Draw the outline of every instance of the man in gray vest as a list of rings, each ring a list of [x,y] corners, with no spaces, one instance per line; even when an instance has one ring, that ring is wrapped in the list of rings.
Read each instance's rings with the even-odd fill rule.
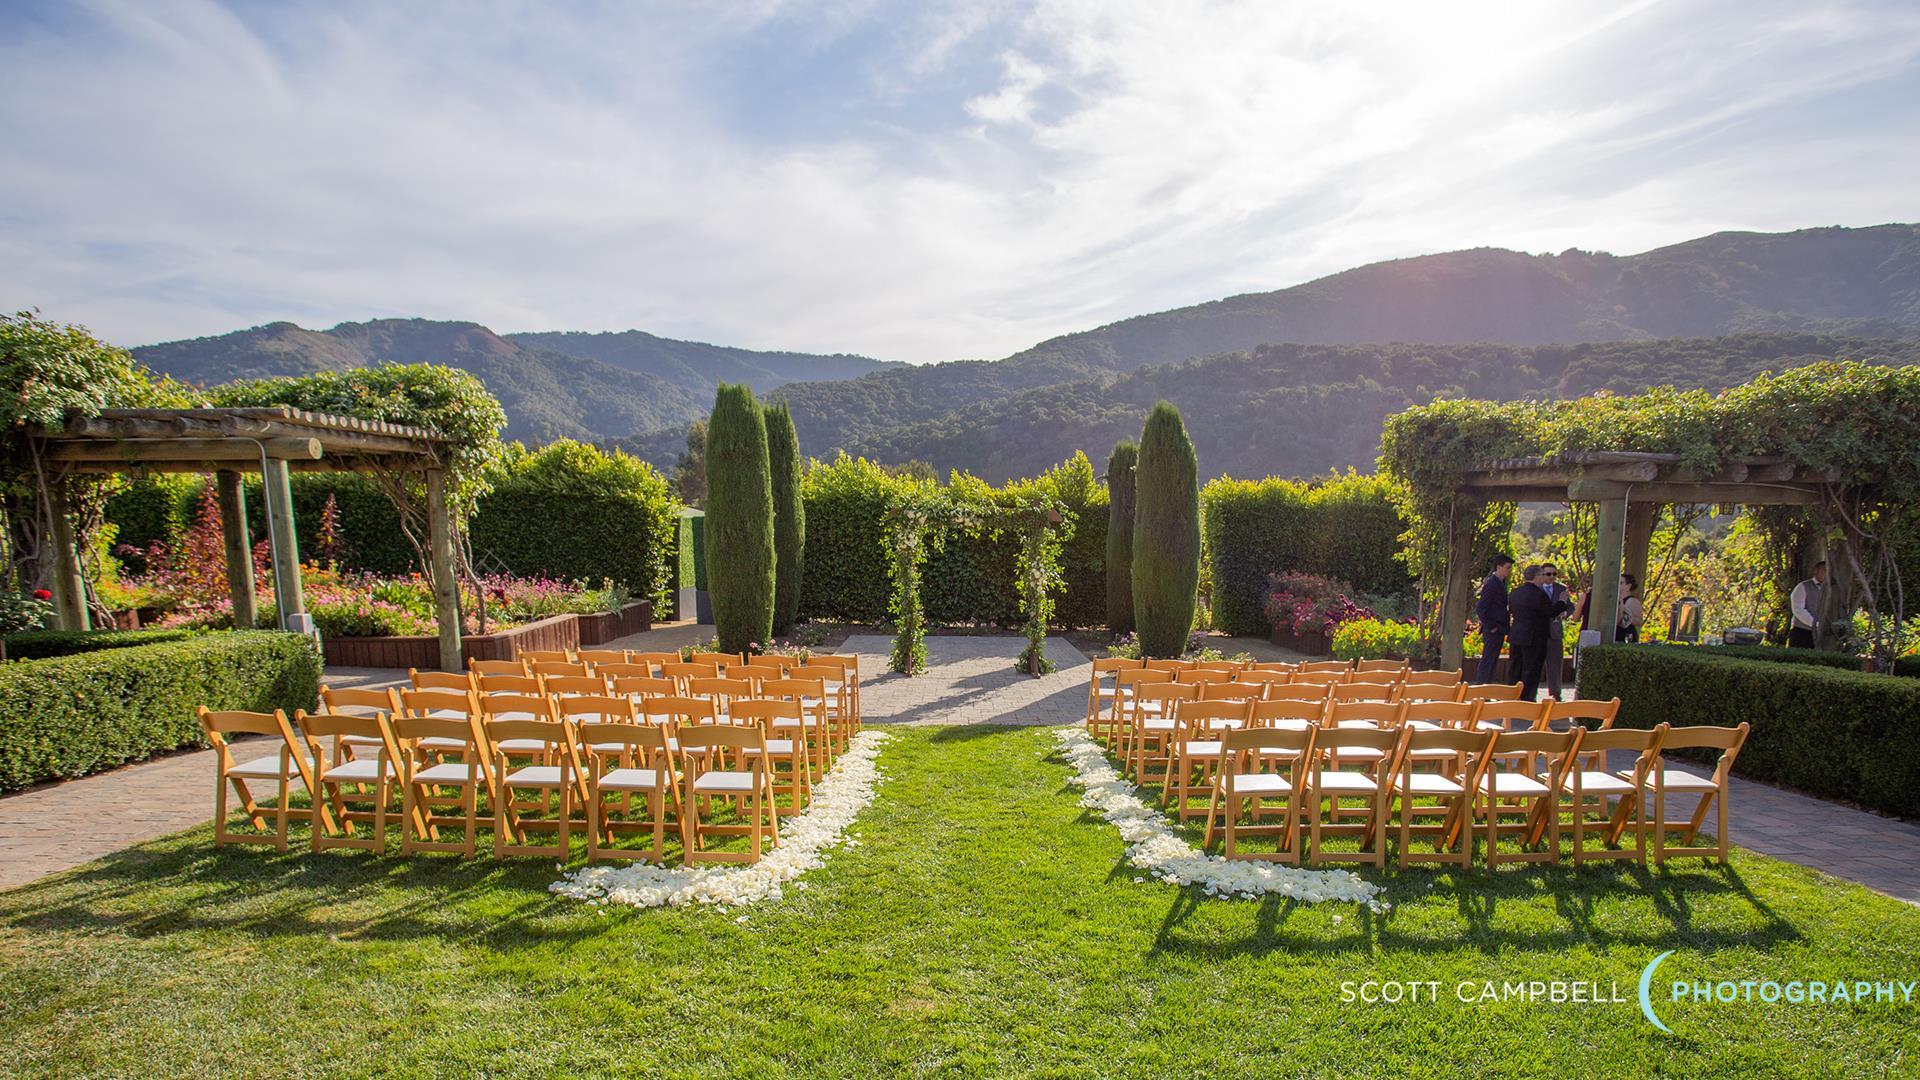
[[[1790,603],[1792,622],[1788,637],[1788,646],[1799,648],[1815,648],[1824,614],[1828,574],[1828,564],[1823,560],[1814,564],[1810,577],[1795,586],[1790,595]]]

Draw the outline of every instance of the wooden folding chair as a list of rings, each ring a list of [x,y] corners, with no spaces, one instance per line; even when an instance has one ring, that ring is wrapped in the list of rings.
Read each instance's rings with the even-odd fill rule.
[[[779,844],[777,814],[764,732],[760,727],[719,724],[695,724],[680,727],[677,738],[683,759],[683,806],[688,808],[683,858],[688,865],[706,862],[754,863],[761,859],[764,841],[774,846]],[[749,852],[707,850],[702,839],[708,835],[748,835],[750,844]],[[704,808],[715,799],[727,801],[744,821],[708,824]],[[745,768],[717,767],[729,757]]]
[[[668,800],[684,847],[685,816],[680,795],[680,778],[675,757],[669,750],[664,727],[621,721],[581,721],[576,728],[578,740],[592,749],[586,754],[588,774],[586,813],[587,857],[590,862],[601,859],[650,861],[661,865],[665,858],[664,841]],[[651,847],[641,850],[618,847],[618,834],[651,832]],[[644,816],[635,817],[635,795],[644,795]],[[565,706],[577,706],[591,699],[572,699]]]
[[[650,674],[658,674],[659,666],[666,663],[680,663],[685,659],[680,651],[630,651],[628,663],[648,666]]]
[[[1564,730],[1573,725],[1583,726],[1589,733],[1611,730],[1620,710],[1621,701],[1617,697],[1609,700],[1580,699],[1561,701],[1549,699],[1537,727],[1549,730]],[[1605,760],[1583,750],[1580,769],[1605,769]]]
[[[770,700],[792,700],[801,706],[801,718],[778,717],[773,720],[772,733],[778,737],[795,738],[807,744],[823,772],[841,750],[830,725],[826,709],[827,697],[824,681],[818,679],[789,678],[761,681],[758,692],[758,698]]]
[[[612,676],[608,679],[610,695],[635,699],[651,697],[677,696],[681,687],[673,680],[650,676]]]
[[[1350,673],[1353,669],[1352,663],[1344,660],[1330,660],[1328,661],[1313,661],[1301,662],[1296,669],[1296,674]]]
[[[313,786],[310,793],[310,847],[315,852],[338,846],[384,852],[387,823],[393,796],[399,782],[401,756],[390,727],[390,712],[382,711],[369,716],[327,713],[308,714],[302,710],[296,713],[294,725],[313,763]],[[351,736],[362,746],[371,743],[375,749],[354,758],[330,764],[321,750],[320,739],[331,737],[336,746]],[[354,836],[356,823],[372,824],[372,836],[364,838]],[[355,809],[350,803],[368,803],[367,809]]]
[[[1266,700],[1288,700],[1326,704],[1330,701],[1331,685],[1325,683],[1291,681],[1285,684],[1269,684]]]
[[[590,696],[599,697],[609,695],[609,680],[598,674],[580,676],[570,676],[558,675],[544,678],[546,696],[557,698],[580,696]]]
[[[1173,761],[1162,794],[1162,807],[1172,805],[1183,822],[1201,812],[1189,800],[1207,797],[1222,760],[1222,736],[1224,732],[1250,726],[1251,704],[1243,700],[1228,701],[1185,700],[1176,703],[1174,714],[1175,727],[1171,736]]]
[[[408,676],[410,686],[416,690],[444,690],[462,692],[472,690],[475,686],[471,673],[425,671],[409,668]]]
[[[469,674],[477,679],[488,676],[523,676],[528,674],[525,663],[520,660],[486,660],[470,659],[468,663]]]
[[[1750,731],[1745,721],[1734,728],[1711,726],[1672,727],[1664,733],[1650,771],[1654,803],[1649,827],[1654,831],[1654,856],[1656,864],[1663,864],[1671,856],[1716,857],[1724,865],[1729,855],[1728,803],[1731,768]],[[1665,756],[1669,750],[1717,750],[1722,751],[1710,777],[1666,767]],[[1685,820],[1667,820],[1665,805],[1668,794],[1697,795],[1700,799],[1692,816]],[[1709,846],[1692,846],[1711,807],[1717,813],[1715,843]],[[1672,831],[1682,834],[1682,846],[1668,846],[1667,835]]]
[[[1173,673],[1168,671],[1139,667],[1119,669],[1115,675],[1115,686],[1107,728],[1113,740],[1109,745],[1117,750],[1124,762],[1130,741],[1131,728],[1134,721],[1135,697],[1140,686],[1156,683],[1171,683]]]
[[[576,788],[583,788],[578,772],[577,750],[567,727],[549,712],[547,719],[502,719],[490,712],[484,729],[492,749],[493,769],[501,795],[493,801],[493,855],[498,860],[510,855],[533,855],[566,860],[569,855],[572,803]],[[529,843],[529,831],[553,830],[555,840],[550,846]],[[523,798],[524,793],[535,793],[536,799]]]
[[[1233,672],[1195,666],[1190,668],[1174,672],[1174,682],[1202,686],[1213,684],[1223,684],[1231,682],[1234,676]]]
[[[1142,665],[1145,669],[1173,673],[1194,669],[1195,661],[1173,658],[1145,659]]]
[[[568,663],[573,661],[572,650],[562,649],[560,650],[518,650],[516,654],[517,658],[524,663],[530,665],[536,662],[551,662]]]
[[[1240,661],[1228,660],[1195,660],[1189,670],[1218,672],[1233,676],[1246,669],[1246,664]]]
[[[476,688],[481,696],[503,695],[526,696],[538,696],[545,693],[545,679],[538,675],[521,675],[502,674],[498,675],[479,675],[475,677]]]
[[[1211,848],[1216,825],[1223,831],[1223,855],[1229,859],[1260,859],[1297,864],[1300,860],[1299,826],[1302,813],[1302,767],[1312,759],[1316,728],[1251,727],[1222,733],[1222,766],[1212,783],[1202,848]],[[1277,838],[1274,852],[1245,852],[1239,846],[1243,835],[1273,835]],[[1267,803],[1281,799],[1278,824],[1262,824],[1276,812]],[[1243,825],[1243,815],[1251,821]]]
[[[1249,720],[1251,725],[1257,727],[1279,727],[1297,730],[1320,726],[1325,716],[1327,705],[1324,700],[1302,700],[1286,698],[1271,698],[1251,704]]]
[[[625,664],[629,662],[630,651],[621,649],[582,649],[575,652],[576,661],[588,664],[597,672],[602,664]]]
[[[1414,730],[1459,729],[1477,729],[1477,719],[1480,703],[1437,700],[1402,700],[1401,725]]]
[[[1117,699],[1118,673],[1123,670],[1141,669],[1141,660],[1121,657],[1103,657],[1092,660],[1091,665],[1085,723],[1088,732],[1104,743],[1109,741],[1106,726],[1107,715]]]
[[[820,681],[823,689],[824,712],[828,726],[828,744],[843,749],[848,745],[855,731],[852,716],[851,688],[846,666],[838,664],[811,662],[790,669],[786,678]]]
[[[1630,858],[1646,861],[1647,803],[1641,796],[1669,725],[1662,724],[1651,730],[1619,729],[1586,730],[1581,736],[1575,764],[1562,773],[1558,813],[1569,815],[1573,836],[1572,852],[1576,866],[1588,861]],[[1618,773],[1607,770],[1607,755],[1612,752],[1632,752],[1635,758],[1631,767]],[[1612,847],[1631,828],[1636,846],[1630,851]],[[1604,847],[1591,850],[1586,843],[1589,829],[1600,832]],[[1602,817],[1601,823],[1591,820],[1596,813]],[[1607,800],[1616,800],[1610,811]]]
[[[1409,668],[1408,662],[1404,660],[1392,659],[1362,659],[1355,662],[1352,669],[1357,673],[1385,673],[1397,675],[1406,672]]]
[[[809,658],[809,665],[831,664],[841,667],[847,693],[848,713],[848,734],[858,734],[862,724],[860,680],[857,654],[836,654],[820,652],[811,652]]]
[[[721,669],[718,665],[707,663],[677,662],[667,662],[660,665],[660,677],[672,679],[683,695],[687,693],[688,684],[692,679],[715,678],[720,677]]]
[[[1356,702],[1389,703],[1397,700],[1397,686],[1390,683],[1351,682],[1329,686],[1329,699],[1335,703]]]
[[[786,794],[786,804],[775,801],[776,812],[791,815],[801,813],[810,797],[815,775],[817,749],[801,736],[802,703],[794,699],[739,699],[732,702],[727,719],[735,725],[759,727],[764,735],[763,748],[750,746],[741,751],[748,756],[763,752],[768,755],[770,782],[776,795]],[[775,725],[783,721],[787,724],[779,730]]]
[[[1149,783],[1162,784],[1168,782],[1173,762],[1172,740],[1175,729],[1173,713],[1179,701],[1199,700],[1199,686],[1192,684],[1166,682],[1138,685],[1132,707],[1132,722],[1127,734],[1127,765],[1137,783],[1144,785]],[[1149,767],[1159,765],[1157,774]]]
[[[1522,683],[1511,684],[1463,684],[1458,700],[1469,701],[1518,701],[1522,688]]]
[[[1299,669],[1299,662],[1257,662],[1250,665],[1248,671],[1282,673],[1290,675]]]
[[[746,658],[744,654],[704,651],[690,651],[687,660],[692,663],[710,665],[719,669],[719,674],[726,674],[731,667],[744,664]]]
[[[547,678],[567,676],[589,676],[592,672],[588,664],[575,661],[547,660],[530,660],[527,665],[531,674]]]
[[[1422,686],[1456,687],[1463,684],[1462,674],[1456,670],[1407,670],[1401,681],[1403,687]]]
[[[1351,673],[1343,670],[1331,671],[1303,671],[1295,673],[1289,685],[1303,687],[1317,685],[1323,687],[1329,687],[1348,683],[1351,679]]]
[[[1235,682],[1242,685],[1275,686],[1290,683],[1292,676],[1291,672],[1254,669],[1248,669],[1235,674]]]
[[[402,793],[402,854],[435,851],[474,856],[477,845],[479,795],[483,789],[492,790],[488,778],[490,769],[476,724],[470,717],[452,718],[413,714],[409,709],[389,722],[400,754]],[[462,831],[462,842],[452,843],[441,840],[441,827],[457,827]],[[450,743],[459,745],[459,761],[440,761],[448,752],[438,748]],[[442,788],[458,788],[459,796],[449,797],[440,793]],[[458,816],[436,812],[449,807],[458,808]]]
[[[203,706],[197,709],[198,719],[215,753],[216,806],[215,844],[269,844],[284,852],[288,849],[289,796],[294,779],[312,792],[312,763],[301,750],[284,712],[211,711]],[[254,830],[267,830],[266,815],[249,785],[268,782],[276,786],[273,832],[265,835],[237,833],[228,830],[229,787],[238,798],[241,808]],[[279,740],[276,753],[246,761],[237,761],[229,737],[242,734],[261,735]],[[322,806],[323,819],[328,812]]]
[[[1387,842],[1387,800],[1398,765],[1398,752],[1404,735],[1400,728],[1329,724],[1315,732],[1312,758],[1305,769],[1304,807],[1309,823],[1305,852],[1308,863],[1350,861],[1385,866]],[[1357,851],[1328,850],[1323,839],[1329,836],[1352,836],[1360,843]],[[1360,822],[1350,822],[1352,808],[1343,807],[1343,801],[1364,800]]]
[[[1228,683],[1203,684],[1201,700],[1212,701],[1232,701],[1251,702],[1265,699],[1267,688],[1266,684],[1257,682],[1250,683],[1236,680]]]
[[[1403,682],[1399,688],[1398,700],[1408,701],[1457,702],[1461,700],[1463,685],[1457,682],[1452,684]]]
[[[778,679],[786,677],[791,670],[801,665],[797,657],[772,654],[746,657],[740,665],[728,667],[727,674],[731,677],[753,680]]]
[[[469,729],[465,736],[427,734],[421,737],[414,749],[441,759],[452,757],[469,762],[475,761],[468,755],[473,747],[485,745],[481,729],[481,711],[478,694],[474,691],[430,690],[402,690],[397,693],[403,715],[458,721]],[[490,769],[485,761],[481,761],[482,775],[489,780],[488,795],[493,795]]]
[[[328,714],[367,717],[378,716],[389,717],[399,710],[398,692],[391,688],[375,690],[355,689],[334,689],[323,685],[320,690],[321,711]],[[334,738],[332,759],[337,763],[366,754],[379,754],[385,745],[385,740],[350,734]]]
[[[722,676],[689,679],[686,686],[686,696],[704,698],[715,701],[717,717],[723,720],[729,715],[729,708],[732,701],[749,699],[757,696],[755,683],[748,678]],[[745,669],[739,665],[732,669],[737,674]]]
[[[1575,754],[1583,729],[1561,732],[1538,730],[1499,731],[1479,726],[1494,736],[1488,754],[1490,760],[1477,785],[1475,811],[1482,823],[1487,847],[1485,859],[1489,868],[1508,863],[1559,862],[1561,833],[1557,802],[1565,774],[1576,762]],[[1502,836],[1517,836],[1522,847],[1518,853],[1501,853],[1498,842]],[[1543,819],[1550,838],[1544,848],[1537,849]],[[1514,815],[1523,819],[1515,824],[1504,824],[1501,818]]]
[[[1474,840],[1469,824],[1476,790],[1491,760],[1490,751],[1496,736],[1464,725],[1407,729],[1399,766],[1394,774],[1391,795],[1398,800],[1398,835],[1399,861],[1402,868],[1417,862],[1450,863],[1465,867],[1471,863]],[[1435,851],[1416,855],[1412,841],[1417,835],[1432,839]],[[1414,771],[1416,763],[1443,764],[1443,768]],[[1416,818],[1439,817],[1437,824],[1416,824]]]

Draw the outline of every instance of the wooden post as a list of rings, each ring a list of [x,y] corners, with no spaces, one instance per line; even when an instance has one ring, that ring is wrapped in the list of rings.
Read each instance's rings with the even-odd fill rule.
[[[1457,499],[1454,518],[1449,527],[1448,556],[1444,570],[1442,604],[1437,617],[1441,634],[1441,667],[1446,670],[1460,671],[1464,660],[1463,628],[1475,597],[1472,561],[1475,523],[1458,519],[1462,509]]]
[[[63,483],[56,481],[49,485],[52,532],[50,539],[54,549],[52,581],[57,625],[61,630],[90,630],[90,616],[86,599],[85,584],[79,561],[76,540]]]
[[[447,506],[444,471],[435,469],[426,473],[430,569],[434,595],[441,667],[443,671],[456,672],[463,670],[458,590],[454,574],[452,520]]]
[[[247,525],[243,486],[240,473],[230,470],[222,470],[216,474],[217,492],[221,515],[227,579],[236,628],[252,628],[256,621],[256,590],[251,545]]]
[[[1619,578],[1623,568],[1627,506],[1625,498],[1601,500],[1598,507],[1596,534],[1596,547],[1589,613],[1588,628],[1600,632],[1602,642],[1613,641],[1619,610]]]
[[[266,503],[279,623],[282,629],[295,629],[293,616],[305,614],[303,591],[287,460],[269,457],[263,461],[263,495]]]
[[[1651,543],[1661,504],[1654,502],[1635,502],[1628,505],[1626,513],[1623,564],[1624,572],[1632,574],[1644,593],[1647,587]]]

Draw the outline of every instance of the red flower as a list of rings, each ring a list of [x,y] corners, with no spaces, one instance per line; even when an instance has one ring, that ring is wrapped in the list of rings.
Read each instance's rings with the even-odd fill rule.
[[[33,594],[34,598],[41,601],[49,601],[52,597],[52,593],[46,589],[36,589]]]

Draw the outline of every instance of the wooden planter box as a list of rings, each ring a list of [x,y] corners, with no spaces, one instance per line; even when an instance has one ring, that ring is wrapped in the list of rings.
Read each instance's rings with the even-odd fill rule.
[[[1518,680],[1508,675],[1511,656],[1502,656],[1497,663],[1493,682],[1507,684]],[[1479,658],[1476,654],[1465,658],[1462,665],[1462,676],[1464,681],[1471,683],[1475,681],[1478,672]],[[1562,657],[1562,681],[1564,686],[1573,686],[1575,678],[1573,657]],[[1543,685],[1545,679],[1543,670]]]
[[[1273,645],[1311,656],[1330,656],[1330,644],[1326,635],[1317,633],[1297,634],[1291,630],[1274,627],[1270,634],[1270,640]]]
[[[615,612],[586,615],[562,614],[497,633],[465,636],[462,641],[462,660],[511,660],[521,650],[557,650],[589,647],[650,628],[651,604],[642,600]],[[399,637],[325,638],[322,643],[326,663],[331,666],[439,669],[439,639],[434,636],[403,636]]]

